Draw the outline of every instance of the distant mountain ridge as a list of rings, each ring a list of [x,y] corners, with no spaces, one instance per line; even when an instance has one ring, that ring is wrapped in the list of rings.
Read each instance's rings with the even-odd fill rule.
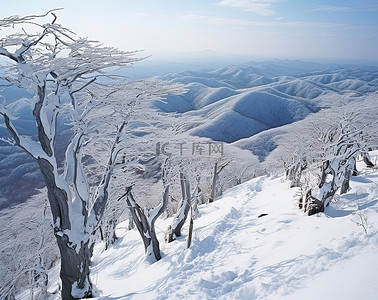
[[[378,68],[367,66],[345,65],[329,65],[289,60],[257,63],[250,63],[240,66],[225,67],[210,71],[190,71],[168,74],[159,78],[174,83],[179,82],[187,85],[189,90],[185,95],[175,96],[170,96],[164,101],[155,102],[155,106],[162,111],[178,113],[187,123],[191,122],[197,126],[190,127],[190,133],[196,136],[207,137],[217,141],[234,142],[266,130],[294,122],[305,118],[308,114],[317,112],[323,105],[330,105],[329,100],[344,97],[356,97],[378,90]]]

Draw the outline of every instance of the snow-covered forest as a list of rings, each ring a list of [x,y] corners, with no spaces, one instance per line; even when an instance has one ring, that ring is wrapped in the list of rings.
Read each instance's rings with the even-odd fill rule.
[[[211,69],[197,69],[134,80],[128,78],[129,67],[137,68],[144,55],[137,51],[126,52],[77,35],[59,22],[59,9],[40,15],[14,16],[0,20],[0,292],[1,299],[225,299],[375,299],[378,287],[376,280],[378,237],[377,233],[378,211],[378,67],[353,64],[325,64],[292,60],[248,62]]]

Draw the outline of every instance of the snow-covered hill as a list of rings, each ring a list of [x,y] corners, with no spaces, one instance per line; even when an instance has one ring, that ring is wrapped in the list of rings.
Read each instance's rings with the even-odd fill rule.
[[[237,66],[224,67],[216,70],[199,72],[188,71],[161,76],[160,79],[188,84],[188,93],[177,96],[169,96],[164,102],[160,101],[155,103],[156,107],[165,112],[174,112],[187,122],[195,125],[190,127],[190,133],[195,136],[206,137],[219,141],[234,142],[244,138],[250,137],[258,133],[303,119],[311,113],[317,112],[321,107],[334,105],[340,103],[340,99],[361,97],[378,90],[378,68],[358,66],[326,65],[296,61],[272,61],[274,62],[253,63]]]
[[[186,249],[187,224],[183,236],[170,244],[164,244],[164,232],[172,219],[158,220],[157,227],[164,258],[153,264],[146,263],[144,249],[137,230],[127,231],[127,224],[120,224],[117,231],[120,238],[111,249],[94,255],[93,280],[103,296],[99,299],[286,299],[365,299],[376,299],[378,288],[376,273],[378,266],[378,171],[364,169],[359,162],[360,175],[351,180],[351,190],[331,203],[324,213],[309,217],[299,210],[295,201],[296,189],[289,189],[289,183],[282,177],[259,177],[231,189],[213,203],[200,206],[200,215],[194,222],[194,238],[190,248]]]

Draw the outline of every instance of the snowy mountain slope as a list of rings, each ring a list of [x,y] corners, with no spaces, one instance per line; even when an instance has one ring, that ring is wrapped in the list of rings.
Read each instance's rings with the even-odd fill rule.
[[[296,61],[274,61],[276,62],[254,63],[238,66],[225,67],[211,71],[197,72],[188,71],[161,76],[160,79],[176,82],[186,83],[191,82],[188,86],[188,94],[177,96],[170,96],[163,102],[154,103],[156,107],[165,112],[177,112],[179,116],[187,122],[195,119],[196,128],[192,128],[190,134],[228,142],[234,142],[246,137],[250,137],[260,132],[294,122],[304,118],[311,113],[317,112],[320,107],[336,104],[323,99],[341,99],[347,94],[353,94],[355,98],[378,90],[378,69],[359,66],[345,66],[313,64]]]
[[[126,231],[127,224],[120,224],[118,231],[120,238],[112,248],[102,254],[96,253],[93,280],[103,296],[99,299],[179,299],[183,298],[200,299],[355,299],[361,297],[365,299],[376,299],[378,284],[376,279],[378,240],[377,228],[378,216],[378,171],[362,170],[360,176],[352,178],[350,191],[333,202],[324,213],[309,217],[297,208],[293,200],[296,190],[288,188],[289,184],[282,178],[259,177],[229,190],[212,204],[200,206],[200,217],[194,221],[194,238],[190,249],[186,249],[186,231],[183,237],[170,244],[161,243],[164,254],[163,259],[151,265],[144,260],[142,242],[136,230]],[[159,238],[163,241],[164,231],[170,223],[171,218],[157,222]],[[357,224],[361,222],[360,216],[366,217],[368,234]]]
[[[261,163],[270,165],[270,168],[282,167],[282,162],[278,162],[284,157],[292,157],[293,152],[304,151],[299,149],[311,149],[309,142],[318,135],[320,129],[316,129],[316,125],[324,126],[324,124],[337,124],[345,111],[354,112],[364,116],[364,120],[368,126],[364,128],[371,137],[374,137],[376,118],[378,111],[377,101],[378,97],[378,92],[373,93],[367,93],[362,96],[357,96],[353,93],[351,94],[347,93],[342,96],[332,93],[322,96],[323,104],[328,109],[322,109],[315,113],[307,115],[304,119],[274,128],[260,132],[252,136],[235,141],[232,145],[249,151],[258,156]],[[378,142],[370,141],[374,145]],[[289,145],[293,145],[290,149]]]
[[[278,145],[277,140],[281,135],[287,132],[287,127],[291,127],[288,125],[283,126],[260,132],[253,136],[241,139],[232,144],[242,149],[248,150],[257,156],[260,162],[264,161],[274,149],[276,149]]]
[[[233,142],[239,139],[252,136],[262,131],[275,127],[281,126],[302,119],[311,112],[307,105],[299,101],[280,97],[266,92],[246,92],[229,99],[221,108],[215,107],[212,111],[212,115],[208,113],[207,116],[212,116],[206,123],[190,131],[191,134],[203,137],[208,137],[214,140],[229,142]]]
[[[326,91],[328,91],[330,88],[324,85],[320,87],[320,84],[315,84],[314,82],[306,80],[295,80],[286,83],[278,84],[274,87],[274,89],[285,94],[295,97],[298,97],[306,99],[313,99],[319,96]]]

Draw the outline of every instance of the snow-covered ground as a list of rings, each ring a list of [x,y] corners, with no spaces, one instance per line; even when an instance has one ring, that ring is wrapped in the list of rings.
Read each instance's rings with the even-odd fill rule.
[[[213,203],[200,206],[200,215],[194,222],[194,237],[191,248],[186,249],[187,223],[184,230],[184,236],[169,244],[164,243],[164,232],[173,219],[161,219],[157,224],[163,255],[161,260],[153,264],[146,263],[141,237],[136,230],[126,231],[127,223],[120,224],[117,232],[120,237],[112,248],[102,253],[95,253],[93,269],[93,280],[102,295],[101,299],[323,299],[377,299],[378,289],[377,271],[378,267],[378,171],[363,169],[359,177],[353,177],[350,191],[345,195],[338,197],[323,213],[309,217],[298,209],[294,200],[296,189],[291,189],[283,177],[259,177],[231,189]],[[366,222],[365,227],[360,226],[361,222]]]

